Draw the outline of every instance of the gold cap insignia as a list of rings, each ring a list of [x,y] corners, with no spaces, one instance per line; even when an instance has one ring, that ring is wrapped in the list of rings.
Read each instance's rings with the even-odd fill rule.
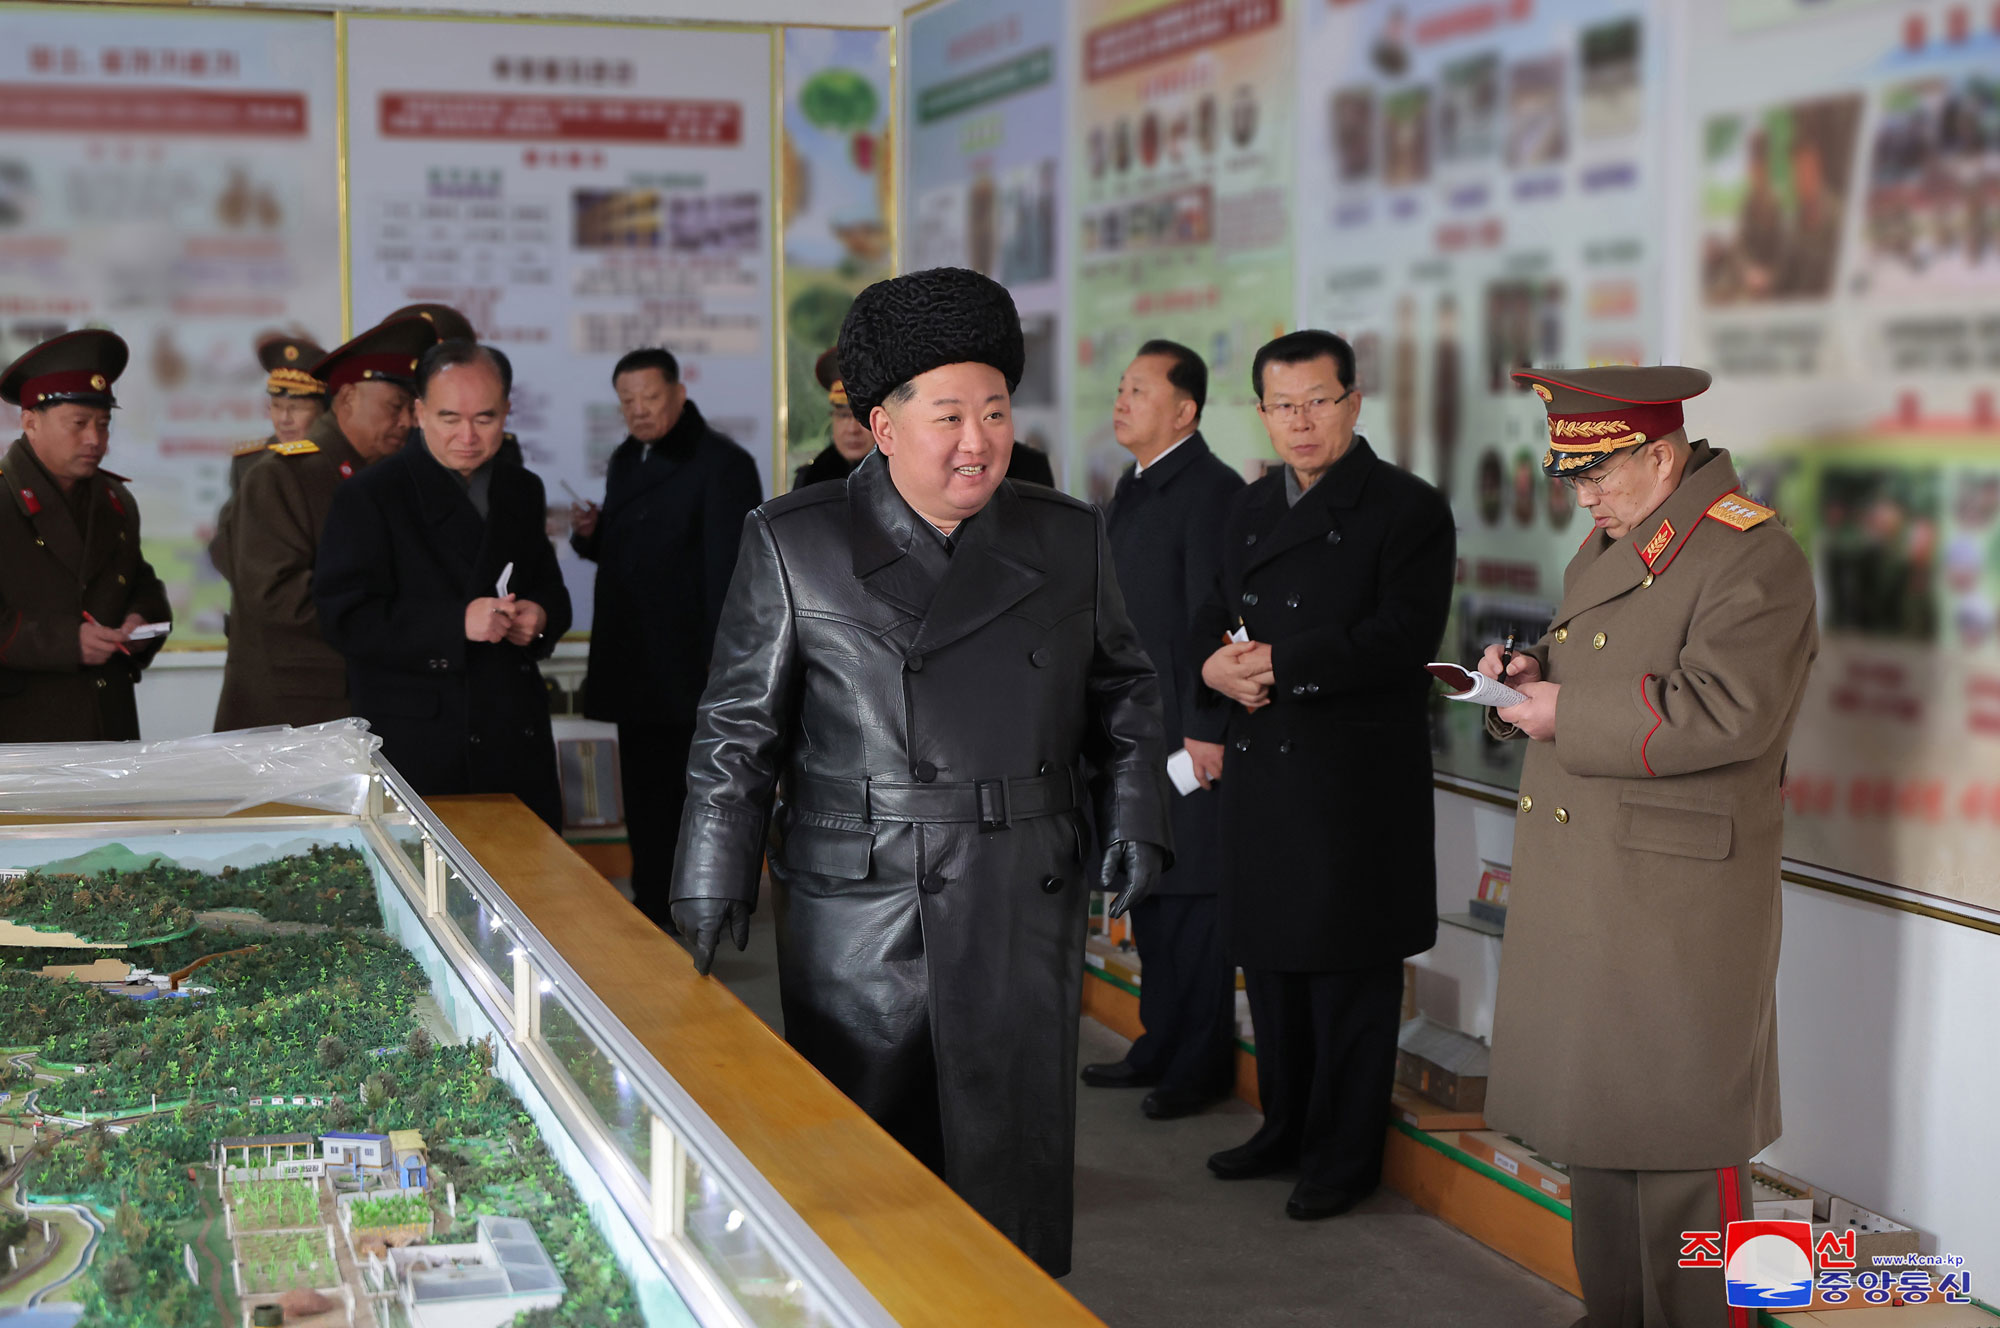
[[[299,357],[299,352],[297,347],[293,345],[286,345],[283,349],[283,356],[288,361],[296,361]]]
[[[93,390],[101,392],[107,388],[107,379],[101,374],[93,374],[90,380],[90,384]]]
[[[1533,383],[1531,385],[1535,393],[1545,402],[1550,402],[1554,399],[1552,393],[1547,387],[1540,383]]]

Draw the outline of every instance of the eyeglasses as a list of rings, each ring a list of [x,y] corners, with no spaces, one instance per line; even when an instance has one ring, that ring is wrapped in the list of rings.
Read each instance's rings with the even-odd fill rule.
[[[1622,467],[1625,463],[1619,462],[1595,474],[1558,478],[1557,483],[1565,486],[1574,494],[1583,484],[1588,484],[1594,492],[1600,492],[1612,472]],[[1639,448],[1625,449],[1624,455],[1628,458],[1636,452]]]
[[[1354,394],[1350,389],[1337,399],[1314,398],[1298,403],[1260,403],[1258,408],[1262,414],[1276,418],[1282,422],[1288,422],[1299,415],[1316,416],[1341,403]]]

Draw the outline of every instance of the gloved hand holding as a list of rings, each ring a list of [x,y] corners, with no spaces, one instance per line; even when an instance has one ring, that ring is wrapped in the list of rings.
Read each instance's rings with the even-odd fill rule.
[[[1117,890],[1121,875],[1125,884],[1110,905],[1110,917],[1121,918],[1134,905],[1145,899],[1155,888],[1166,865],[1165,851],[1158,845],[1137,841],[1116,841],[1107,848],[1101,868],[1101,888],[1107,891]]]
[[[739,952],[747,948],[750,908],[746,902],[734,899],[699,897],[673,900],[670,906],[671,916],[690,946],[697,974],[705,977],[710,973],[716,949],[726,926]]]

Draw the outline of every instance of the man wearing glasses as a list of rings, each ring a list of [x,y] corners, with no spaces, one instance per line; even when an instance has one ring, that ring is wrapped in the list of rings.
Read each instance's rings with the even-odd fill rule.
[[[1455,530],[1448,504],[1432,486],[1379,459],[1355,428],[1361,402],[1349,343],[1325,331],[1283,335],[1258,350],[1251,370],[1261,416],[1282,466],[1239,493],[1224,520],[1219,574],[1194,627],[1207,704],[1227,709],[1222,775],[1222,924],[1229,957],[1242,966],[1254,1025],[1263,1125],[1249,1142],[1208,1159],[1215,1175],[1233,1181],[1298,1169],[1286,1212],[1301,1221],[1336,1216],[1366,1196],[1379,1183],[1394,1071],[1404,958],[1432,947],[1436,932],[1432,770],[1426,716],[1431,687],[1425,668],[1443,637],[1455,567]]]
[[[1551,438],[1542,466],[1554,482],[1569,484],[1595,527],[1567,568],[1563,601],[1541,642],[1509,658],[1493,645],[1479,666],[1527,699],[1488,718],[1496,737],[1530,739],[1519,796],[1509,923],[1500,979],[1486,1120],[1571,1166],[1574,1253],[1590,1325],[1653,1322],[1656,1302],[1673,1328],[1751,1321],[1727,1307],[1722,1270],[1684,1265],[1683,1231],[1718,1231],[1753,1214],[1747,1161],[1780,1134],[1775,998],[1780,930],[1781,789],[1786,750],[1818,643],[1811,566],[1773,511],[1743,496],[1728,453],[1687,437],[1682,402],[1708,387],[1707,372],[1665,366],[1517,372],[1546,404]]]

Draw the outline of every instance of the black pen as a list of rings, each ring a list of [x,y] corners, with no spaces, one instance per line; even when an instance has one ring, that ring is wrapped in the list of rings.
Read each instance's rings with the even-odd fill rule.
[[[1514,657],[1513,653],[1516,636],[1514,632],[1510,631],[1507,636],[1503,645],[1499,663],[1500,667],[1499,679],[1503,682],[1507,675],[1508,669]]]

